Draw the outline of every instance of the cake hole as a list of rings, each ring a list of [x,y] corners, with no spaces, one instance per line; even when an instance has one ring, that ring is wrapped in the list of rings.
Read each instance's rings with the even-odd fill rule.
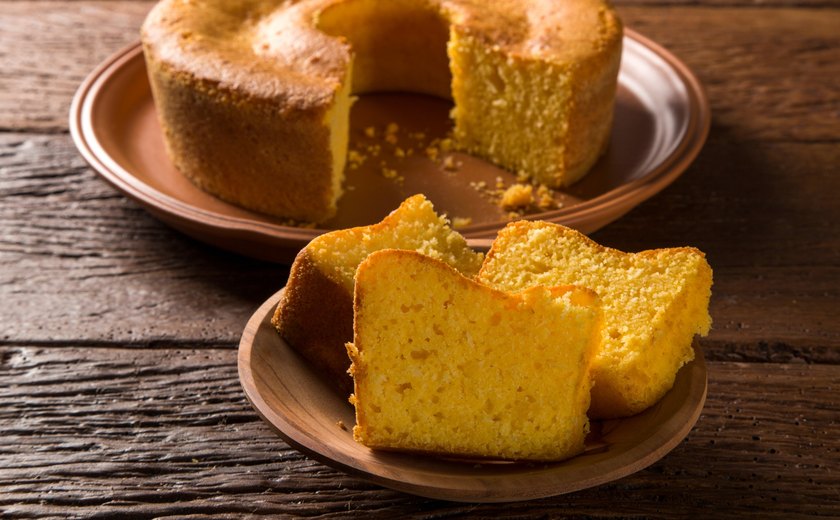
[[[445,99],[451,99],[451,76],[447,51],[449,36],[449,23],[431,3],[414,0],[391,0],[387,2],[376,0],[352,0],[333,4],[321,11],[316,22],[317,29],[331,35],[344,37],[353,50],[352,94],[361,94],[377,92],[411,92],[436,96]]]
[[[417,350],[412,350],[410,353],[411,358],[414,359],[421,360],[425,359],[429,357],[431,353],[432,352],[427,350],[421,349]]]
[[[409,382],[405,382],[407,383],[402,383],[396,386],[396,391],[401,394],[402,394],[407,390],[413,389],[411,383]]]

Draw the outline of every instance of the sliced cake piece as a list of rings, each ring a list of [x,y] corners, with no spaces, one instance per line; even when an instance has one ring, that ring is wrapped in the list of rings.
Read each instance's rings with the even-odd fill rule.
[[[601,246],[574,230],[553,223],[520,221],[507,225],[495,240],[479,275],[479,280],[503,290],[516,290],[538,285],[574,284],[590,288],[600,295],[604,311],[604,325],[600,347],[594,362],[593,373],[594,381],[590,418],[605,418],[627,416],[640,412],[655,403],[672,387],[679,368],[693,358],[692,340],[695,334],[707,335],[711,324],[708,308],[712,282],[712,271],[703,253],[693,248],[659,249],[630,254]]]
[[[354,403],[357,423],[353,431],[356,440],[372,448],[434,453],[483,458],[527,460],[560,460],[582,452],[589,424],[586,413],[590,400],[590,364],[599,339],[600,312],[594,292],[576,287],[537,287],[515,293],[499,291],[465,277],[444,263],[414,252],[389,250],[371,254],[360,266],[356,275],[354,341],[347,345],[355,381]]]
[[[484,256],[471,250],[462,236],[450,228],[446,218],[435,213],[432,203],[422,195],[416,195],[407,199],[394,211],[378,224],[335,231],[316,237],[297,256],[291,268],[289,280],[272,320],[279,333],[289,345],[303,356],[321,374],[346,396],[352,392],[352,380],[347,373],[350,363],[343,345],[352,339],[354,274],[358,265],[372,252],[386,248],[414,250],[447,263],[469,276],[477,274]]]

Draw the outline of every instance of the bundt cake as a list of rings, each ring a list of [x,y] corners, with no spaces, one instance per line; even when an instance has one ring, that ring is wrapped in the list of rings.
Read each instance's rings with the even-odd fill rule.
[[[654,404],[672,387],[679,368],[693,358],[692,340],[695,334],[707,335],[711,324],[708,308],[712,282],[712,271],[703,253],[693,248],[658,249],[629,254],[601,246],[574,230],[553,223],[520,221],[508,225],[500,231],[487,256],[478,277],[480,281],[503,290],[517,290],[537,285],[575,284],[592,289],[600,296],[604,314],[601,344],[594,361],[591,418],[608,418],[632,415]]]
[[[554,188],[570,184],[583,175],[603,152],[610,132],[622,40],[622,25],[607,0],[500,0],[488,3],[475,0],[163,0],[152,9],[142,28],[142,42],[152,90],[169,155],[177,168],[197,185],[222,199],[263,213],[318,223],[334,215],[342,189],[350,110],[354,95],[380,91],[404,91],[452,98],[455,142],[463,149]]]
[[[514,294],[496,290],[465,277],[447,264],[412,251],[384,250],[371,254],[357,269],[354,306],[355,316],[353,343],[346,344],[356,388],[351,399],[357,412],[353,438],[372,448],[433,453],[482,458],[530,460],[559,460],[581,453],[589,424],[586,414],[589,405],[591,381],[589,367],[599,340],[600,310],[594,292],[576,287],[534,287]]]
[[[351,394],[353,383],[347,372],[350,363],[343,344],[352,340],[354,275],[358,266],[370,253],[382,249],[405,249],[414,250],[447,263],[466,275],[475,277],[481,265],[484,255],[472,251],[462,236],[450,228],[446,219],[436,214],[431,203],[421,194],[409,198],[379,223],[369,226],[340,230],[320,235],[299,252],[292,265],[287,285],[272,320],[281,337],[345,396]]]

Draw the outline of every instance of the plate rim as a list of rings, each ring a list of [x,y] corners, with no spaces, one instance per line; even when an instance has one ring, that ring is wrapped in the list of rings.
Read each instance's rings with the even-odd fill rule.
[[[268,403],[258,390],[255,381],[252,354],[261,326],[271,317],[286,287],[280,289],[259,306],[249,319],[242,333],[237,352],[237,368],[239,381],[247,400],[260,418],[291,447],[326,465],[380,486],[424,497],[459,502],[492,503],[523,501],[550,497],[582,490],[612,482],[642,470],[661,459],[680,444],[693,428],[703,411],[708,389],[708,373],[702,349],[695,347],[695,358],[690,364],[692,373],[698,372],[702,377],[690,376],[687,403],[691,411],[686,422],[678,421],[673,417],[656,427],[657,434],[664,431],[667,435],[651,435],[625,452],[623,457],[632,459],[633,464],[627,463],[607,473],[600,473],[600,466],[608,466],[609,459],[595,462],[590,475],[560,489],[545,483],[550,479],[540,478],[553,472],[563,463],[531,463],[535,476],[515,492],[498,497],[486,489],[473,491],[462,488],[435,487],[402,480],[393,476],[393,472],[374,473],[351,463],[358,460],[351,457],[330,455],[330,447],[294,425]],[[677,377],[689,372],[681,369]],[[500,474],[491,478],[507,478]],[[661,442],[653,442],[654,437]],[[540,465],[547,469],[539,470]]]
[[[268,239],[281,246],[299,246],[330,229],[294,227],[223,214],[192,205],[157,189],[121,166],[98,139],[92,122],[94,110],[100,92],[111,77],[134,59],[142,59],[142,44],[136,40],[104,60],[84,79],[73,97],[69,112],[69,128],[72,139],[81,155],[96,173],[120,192],[143,205],[145,209],[160,219],[187,233],[197,229],[225,235],[242,234],[258,239]],[[526,215],[529,220],[548,220],[574,227],[606,215],[605,224],[618,218],[675,181],[695,159],[706,142],[711,124],[711,112],[705,89],[689,67],[664,47],[632,29],[624,27],[624,38],[634,41],[663,60],[680,81],[686,92],[688,115],[684,134],[671,152],[645,174],[588,200],[569,207]],[[468,226],[459,231],[470,241],[477,239],[475,247],[486,247],[484,239],[493,237],[507,222],[499,221]],[[634,203],[632,198],[642,191],[646,195]]]

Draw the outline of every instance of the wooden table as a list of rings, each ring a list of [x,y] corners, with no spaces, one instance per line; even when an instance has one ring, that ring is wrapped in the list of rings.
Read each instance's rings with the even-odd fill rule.
[[[669,48],[693,69],[707,88],[714,116],[709,140],[695,163],[675,184],[592,237],[605,244],[627,250],[693,244],[706,252],[715,272],[712,333],[701,341],[709,366],[708,400],[697,425],[686,440],[654,466],[609,485],[548,499],[503,505],[457,504],[419,498],[371,485],[325,466],[286,446],[251,410],[237,380],[236,347],[246,320],[259,304],[286,282],[287,267],[247,259],[193,241],[163,225],[101,181],[80,158],[68,134],[68,107],[75,89],[98,62],[138,37],[138,29],[151,4],[145,1],[4,1],[0,1],[0,382],[0,510],[11,518],[37,516],[143,517],[173,515],[233,516],[257,513],[329,517],[346,515],[495,516],[743,517],[840,516],[840,106],[840,7],[826,0],[702,1],[626,0],[618,5],[627,24]]]

